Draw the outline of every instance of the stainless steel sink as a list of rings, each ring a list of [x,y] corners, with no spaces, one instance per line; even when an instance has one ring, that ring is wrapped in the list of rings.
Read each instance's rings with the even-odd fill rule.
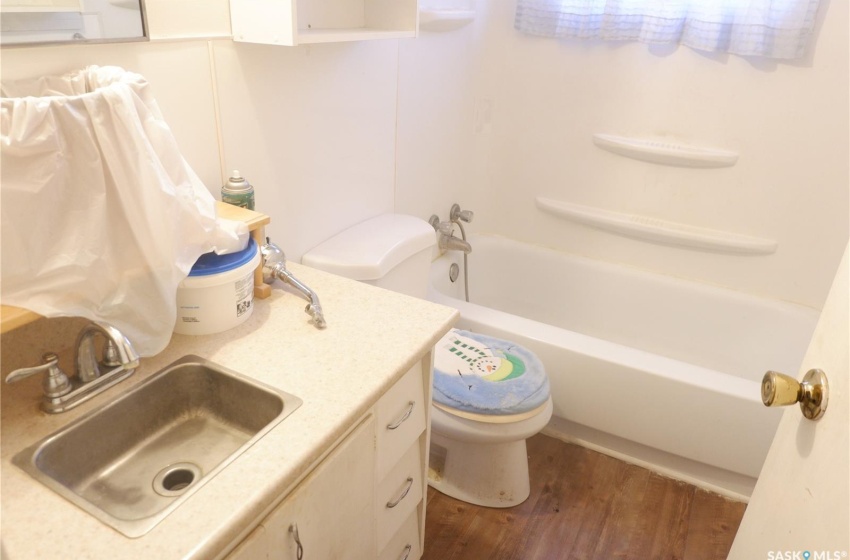
[[[299,398],[241,375],[196,356],[186,356],[162,370],[114,401],[80,418],[64,428],[18,453],[12,461],[39,481],[97,518],[129,537],[139,537],[146,533],[272,428],[302,404]]]

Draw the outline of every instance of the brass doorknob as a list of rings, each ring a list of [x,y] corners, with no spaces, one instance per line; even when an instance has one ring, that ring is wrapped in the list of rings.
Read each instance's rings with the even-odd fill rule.
[[[802,382],[797,382],[794,378],[784,374],[772,371],[768,371],[763,378],[761,388],[762,401],[767,406],[784,406],[799,402],[803,414],[807,419],[816,420],[822,416],[827,408],[828,398],[828,382],[825,373],[818,369],[811,369],[805,375]]]

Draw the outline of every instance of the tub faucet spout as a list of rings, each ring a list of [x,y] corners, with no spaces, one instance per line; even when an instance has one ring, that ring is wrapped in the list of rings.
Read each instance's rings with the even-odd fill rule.
[[[441,249],[450,250],[457,250],[467,254],[472,251],[471,245],[466,241],[456,237],[441,235],[439,243]]]
[[[468,254],[472,251],[471,245],[466,240],[454,236],[454,223],[450,221],[439,221],[438,217],[434,214],[428,222],[432,225],[438,234],[438,245],[441,251],[450,250],[456,250]]]

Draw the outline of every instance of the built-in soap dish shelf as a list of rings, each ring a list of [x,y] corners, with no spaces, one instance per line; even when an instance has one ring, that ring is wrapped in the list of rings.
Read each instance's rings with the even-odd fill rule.
[[[463,27],[473,22],[475,18],[475,11],[470,9],[428,9],[420,8],[419,13],[419,29],[423,31],[440,32],[452,31]]]
[[[600,148],[613,153],[634,159],[663,165],[696,168],[711,168],[730,167],[735,165],[738,159],[738,153],[734,151],[670,143],[649,139],[624,137],[615,135],[598,133],[593,135],[593,142]]]
[[[682,224],[645,216],[622,213],[539,197],[535,200],[538,208],[543,211],[569,221],[592,227],[622,236],[660,244],[720,253],[744,255],[768,255],[776,252],[778,244],[775,240],[765,239]]]

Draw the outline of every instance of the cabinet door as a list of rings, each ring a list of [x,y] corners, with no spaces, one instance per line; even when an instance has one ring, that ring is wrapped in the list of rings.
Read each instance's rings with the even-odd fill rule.
[[[261,524],[243,540],[226,558],[226,560],[267,560],[268,557],[267,550],[268,543],[264,528]]]
[[[374,465],[375,451],[374,418],[370,415],[303,481],[289,497],[261,523],[266,532],[270,560],[297,560],[300,545],[303,560],[341,560],[374,558],[378,555],[375,539],[374,500]]]

